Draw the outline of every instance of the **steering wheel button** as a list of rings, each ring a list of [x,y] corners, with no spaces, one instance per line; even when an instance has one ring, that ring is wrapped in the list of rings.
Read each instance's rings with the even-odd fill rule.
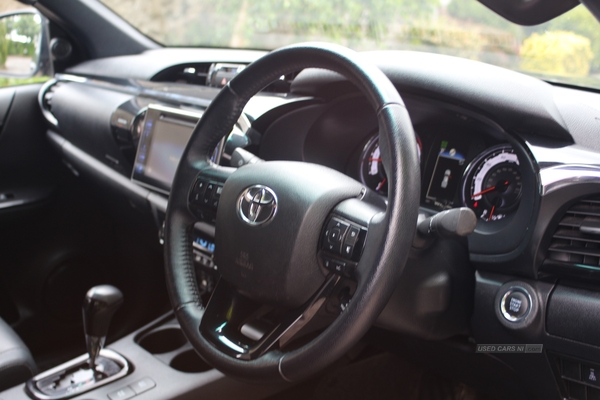
[[[328,242],[333,244],[337,243],[341,241],[341,232],[339,228],[335,228],[330,231],[329,230],[328,238]]]
[[[206,190],[202,200],[202,204],[206,205],[210,205],[215,185],[211,183],[206,186]]]
[[[349,224],[339,220],[333,220],[335,221],[334,228],[339,228],[342,234],[342,236],[344,235],[349,227]]]
[[[358,227],[352,226],[349,230],[346,236],[345,243],[350,245],[354,245],[357,241],[359,236],[360,230]]]
[[[345,270],[346,264],[343,262],[335,260],[333,260],[332,267],[333,271],[337,273],[341,274],[345,273]]]
[[[346,272],[346,263],[342,261],[325,257],[323,257],[323,264],[325,268],[333,272],[340,274],[345,274]]]
[[[342,256],[343,256],[350,259],[352,256],[354,248],[354,245],[348,244],[346,241],[342,247]]]
[[[196,192],[192,192],[190,196],[190,202],[193,204],[199,204],[201,203],[202,195],[201,193]]]
[[[189,199],[192,204],[202,204],[203,199],[205,194],[206,187],[208,184],[208,182],[201,180],[197,180],[194,185]]]
[[[196,183],[194,190],[197,191],[203,192],[208,184],[209,183],[203,180],[198,180]]]
[[[323,249],[335,254],[341,254],[341,244],[340,242],[336,243],[331,243],[327,242],[323,244]]]

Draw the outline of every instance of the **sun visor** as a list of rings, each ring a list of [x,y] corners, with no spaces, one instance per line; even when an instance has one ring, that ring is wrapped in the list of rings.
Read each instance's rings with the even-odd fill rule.
[[[487,7],[508,20],[519,25],[537,25],[548,21],[566,12],[580,4],[579,0],[478,0]]]

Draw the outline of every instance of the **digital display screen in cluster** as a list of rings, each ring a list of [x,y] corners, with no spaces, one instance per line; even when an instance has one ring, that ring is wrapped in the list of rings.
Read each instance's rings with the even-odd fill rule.
[[[464,145],[461,143],[454,143],[449,140],[441,139],[440,145],[432,175],[428,185],[425,202],[441,208],[448,208],[452,207],[455,199],[458,187],[461,181],[462,175],[466,166],[466,161]]]

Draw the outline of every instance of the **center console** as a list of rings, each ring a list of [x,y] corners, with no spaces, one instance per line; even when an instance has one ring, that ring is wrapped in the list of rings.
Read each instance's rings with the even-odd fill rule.
[[[185,399],[213,398],[218,399],[257,399],[266,398],[290,386],[281,384],[265,385],[251,385],[231,379],[214,369],[198,356],[183,334],[173,314],[168,313],[136,331],[111,344],[100,352],[100,358],[115,359],[117,363],[123,363],[128,366],[112,379],[105,380],[102,385],[96,385],[85,391],[73,388],[57,397],[49,395],[33,396],[27,385],[22,384],[0,393],[0,400],[60,399],[67,398],[85,400],[122,400],[134,398],[144,400]],[[88,360],[88,355],[83,355],[63,365],[38,375],[35,379],[42,386],[58,374],[69,379],[73,374],[67,374],[73,367],[77,369],[86,364]]]

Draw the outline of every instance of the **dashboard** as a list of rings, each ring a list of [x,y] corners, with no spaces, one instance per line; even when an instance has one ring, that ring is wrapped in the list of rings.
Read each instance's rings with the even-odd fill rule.
[[[405,52],[377,52],[364,55],[376,63],[399,90],[412,120],[420,156],[420,169],[412,172],[421,176],[420,213],[423,219],[445,210],[466,207],[474,212],[478,222],[473,233],[459,240],[441,240],[412,248],[401,285],[375,325],[384,332],[430,340],[469,338],[447,351],[454,357],[525,387],[538,398],[569,397],[569,386],[580,381],[564,375],[560,365],[567,360],[583,363],[600,358],[595,342],[579,333],[596,330],[596,322],[580,316],[600,305],[597,285],[599,260],[595,244],[570,245],[574,238],[597,243],[591,223],[599,215],[582,213],[582,201],[594,205],[600,194],[600,142],[597,138],[597,122],[600,118],[600,95],[552,85],[537,79],[481,63],[433,54]],[[194,50],[154,50],[139,56],[127,56],[91,61],[77,65],[43,86],[39,101],[48,122],[48,137],[68,166],[81,175],[99,182],[110,191],[149,211],[159,232],[164,221],[170,186],[181,154],[197,121],[219,90],[218,86],[235,74],[235,53]],[[235,149],[243,149],[257,159],[302,161],[327,166],[361,182],[373,196],[386,196],[387,180],[375,112],[354,86],[339,75],[320,70],[306,70],[266,88],[249,103],[233,131],[216,147],[211,161],[221,165],[238,167]],[[201,289],[207,297],[219,276],[214,257],[214,227],[209,220],[197,224],[191,240]],[[548,351],[521,361],[507,355],[477,358],[474,343],[542,343]],[[529,295],[528,317],[512,320],[502,314],[501,300],[518,286]],[[140,70],[121,67],[149,58],[155,60]],[[227,65],[227,74],[203,80],[219,65]],[[262,53],[244,53],[237,62],[244,66]],[[523,381],[535,369],[537,385]]]

